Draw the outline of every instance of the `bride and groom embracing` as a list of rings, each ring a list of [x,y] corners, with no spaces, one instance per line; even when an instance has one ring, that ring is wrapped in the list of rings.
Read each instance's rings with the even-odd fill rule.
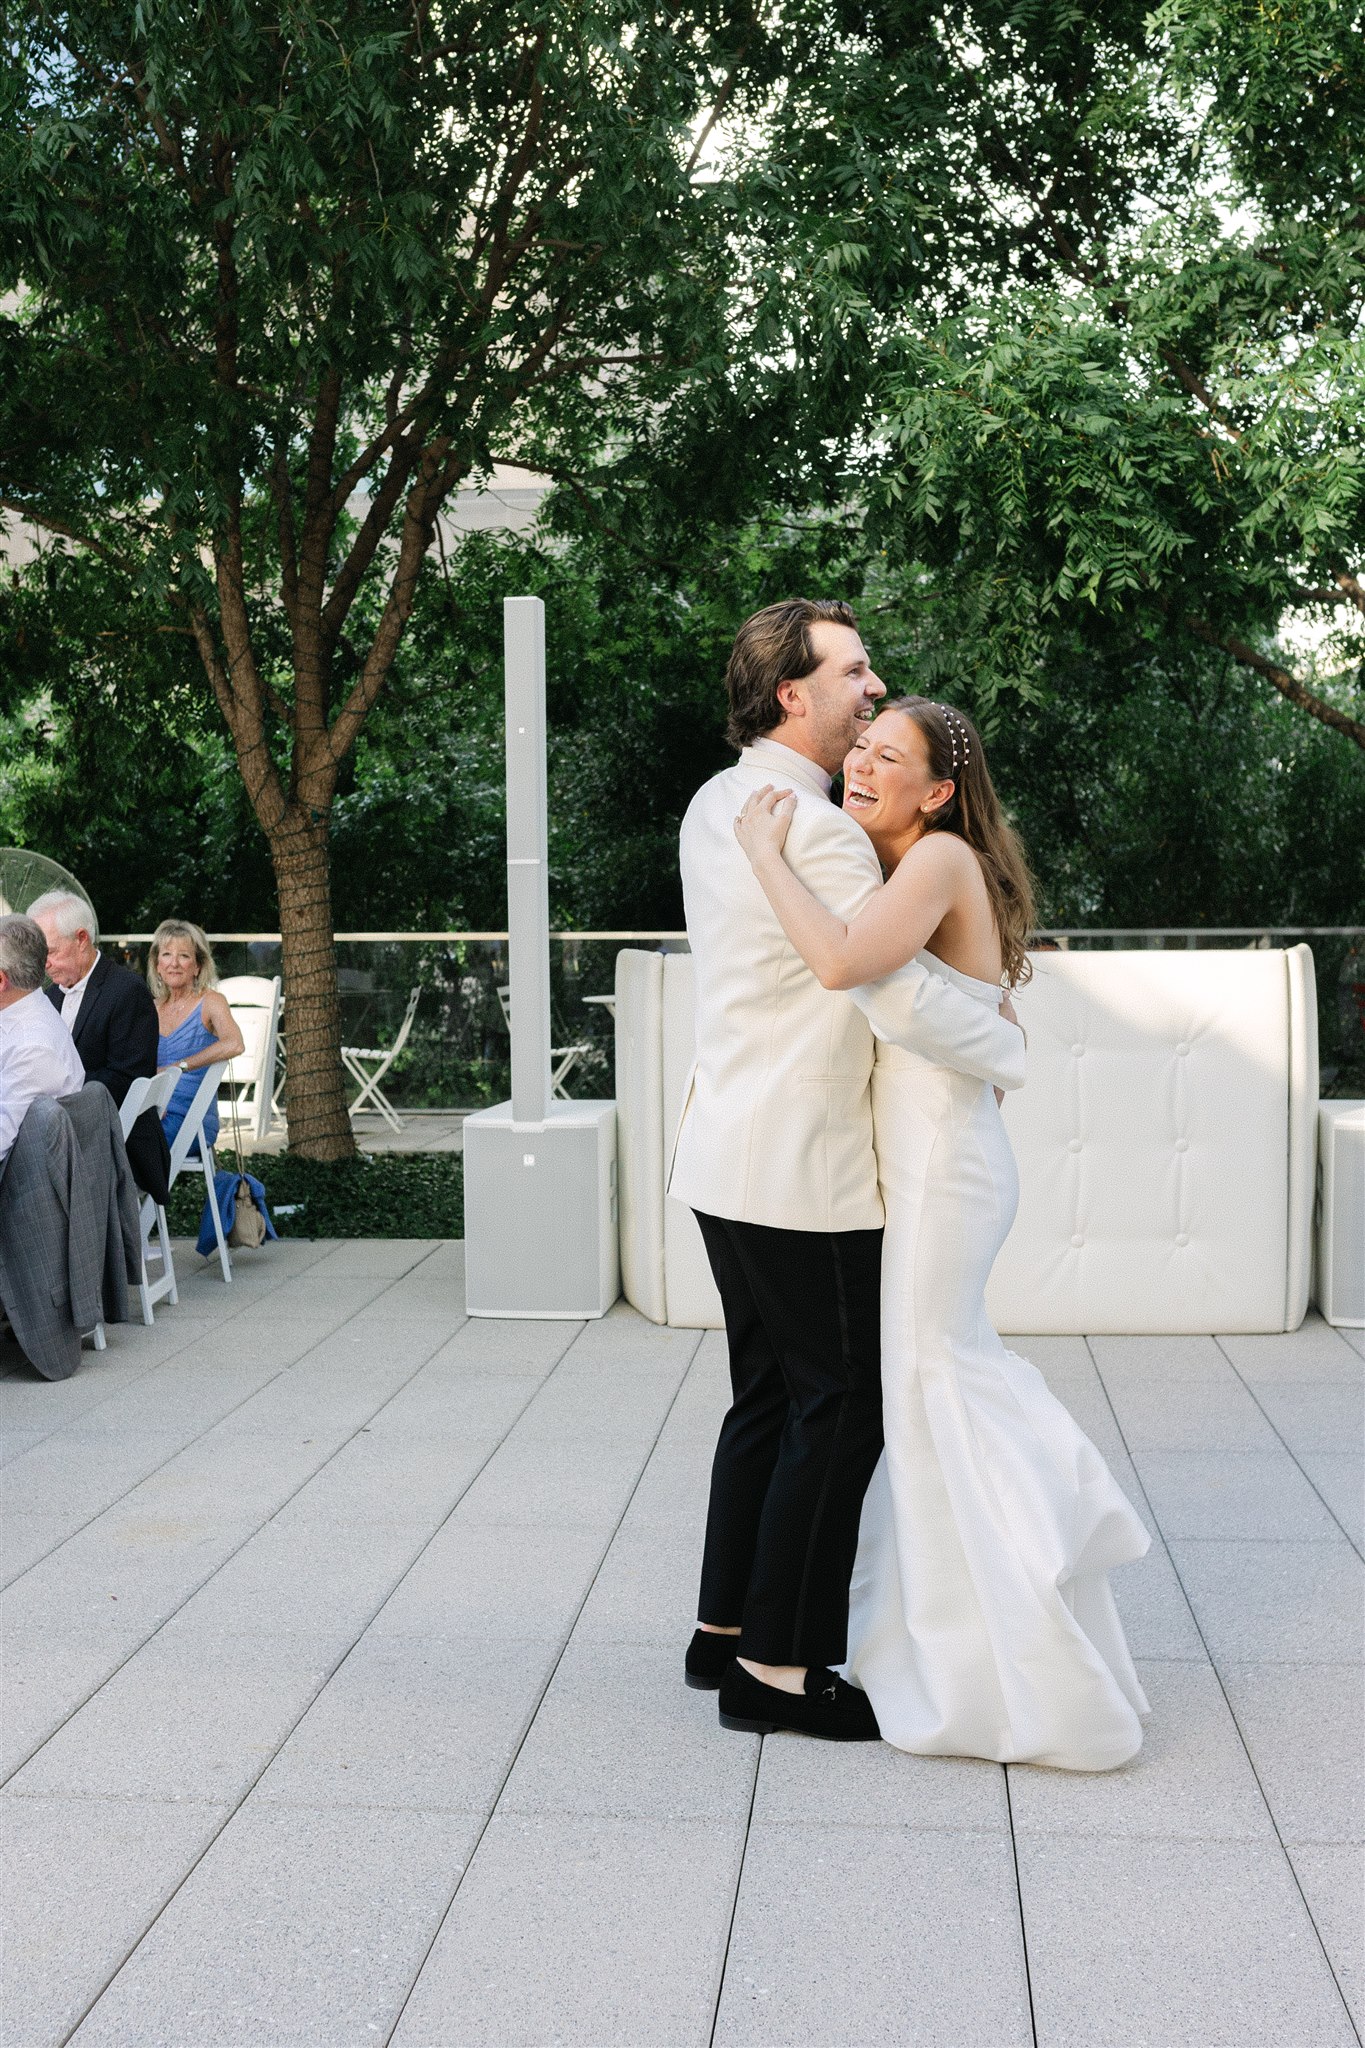
[[[696,1063],[676,1140],[668,1192],[695,1210],[724,1309],[733,1395],[714,1458],[696,1630],[685,1661],[688,1684],[718,1690],[722,1727],[850,1740],[883,1738],[904,1751],[1103,1770],[1133,1757],[1146,1708],[1105,1575],[1147,1550],[1147,1534],[1101,1458],[1031,1365],[1006,1350],[985,1315],[983,1289],[1017,1206],[1017,1175],[998,1100],[1024,1079],[1024,1039],[1001,987],[1022,981],[1032,905],[1026,866],[991,786],[978,734],[961,712],[918,696],[885,703],[847,604],[796,599],[765,608],[739,630],[727,668],[731,738],[741,758],[697,793],[681,827],[681,865],[696,992]],[[842,771],[843,809],[829,798]]]

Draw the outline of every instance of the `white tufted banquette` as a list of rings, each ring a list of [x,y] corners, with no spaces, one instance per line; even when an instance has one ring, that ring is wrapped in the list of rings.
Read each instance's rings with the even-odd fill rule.
[[[1029,1038],[1029,1083],[1006,1101],[1005,1115],[1020,1167],[1020,1213],[992,1277],[987,1303],[998,1328],[1015,1333],[1191,1333],[1275,1331],[1297,1327],[1307,1306],[1317,1111],[1316,1015],[1311,951],[1302,945],[1291,950],[1035,953],[1033,981],[1016,998]],[[720,1310],[693,1217],[663,1194],[665,1170],[691,1057],[691,963],[687,955],[618,955],[616,1009],[623,1274],[626,1297],[653,1319],[688,1326],[719,1326]]]

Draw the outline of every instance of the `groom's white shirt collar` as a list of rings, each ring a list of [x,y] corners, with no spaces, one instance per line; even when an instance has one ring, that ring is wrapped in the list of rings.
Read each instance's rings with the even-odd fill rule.
[[[833,778],[816,763],[783,743],[766,737],[759,737],[742,751],[741,759],[754,762],[765,774],[770,773],[781,781],[797,780],[804,783],[827,799],[831,793]]]

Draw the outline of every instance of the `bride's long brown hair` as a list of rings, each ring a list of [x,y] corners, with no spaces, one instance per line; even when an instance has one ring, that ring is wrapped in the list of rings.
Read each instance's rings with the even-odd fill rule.
[[[989,773],[978,731],[963,712],[924,697],[914,695],[885,702],[878,710],[901,712],[914,721],[924,737],[930,770],[935,780],[951,780],[955,786],[948,801],[924,820],[926,830],[953,831],[973,849],[980,861],[1001,943],[1004,977],[1012,988],[1029,980],[1032,970],[1025,949],[1034,924],[1035,906],[1032,880],[1021,842],[1003,813]]]

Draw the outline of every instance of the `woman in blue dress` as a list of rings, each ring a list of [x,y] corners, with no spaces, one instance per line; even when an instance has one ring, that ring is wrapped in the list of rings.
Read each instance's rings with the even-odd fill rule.
[[[172,1145],[202,1081],[202,1068],[241,1055],[245,1044],[223,996],[213,986],[216,976],[211,951],[203,930],[188,921],[169,919],[157,926],[148,959],[148,979],[156,1004],[160,1028],[158,1072],[176,1066],[182,1074],[162,1119],[167,1141]],[[212,1150],[220,1124],[215,1100],[208,1108],[203,1127],[204,1141]]]

